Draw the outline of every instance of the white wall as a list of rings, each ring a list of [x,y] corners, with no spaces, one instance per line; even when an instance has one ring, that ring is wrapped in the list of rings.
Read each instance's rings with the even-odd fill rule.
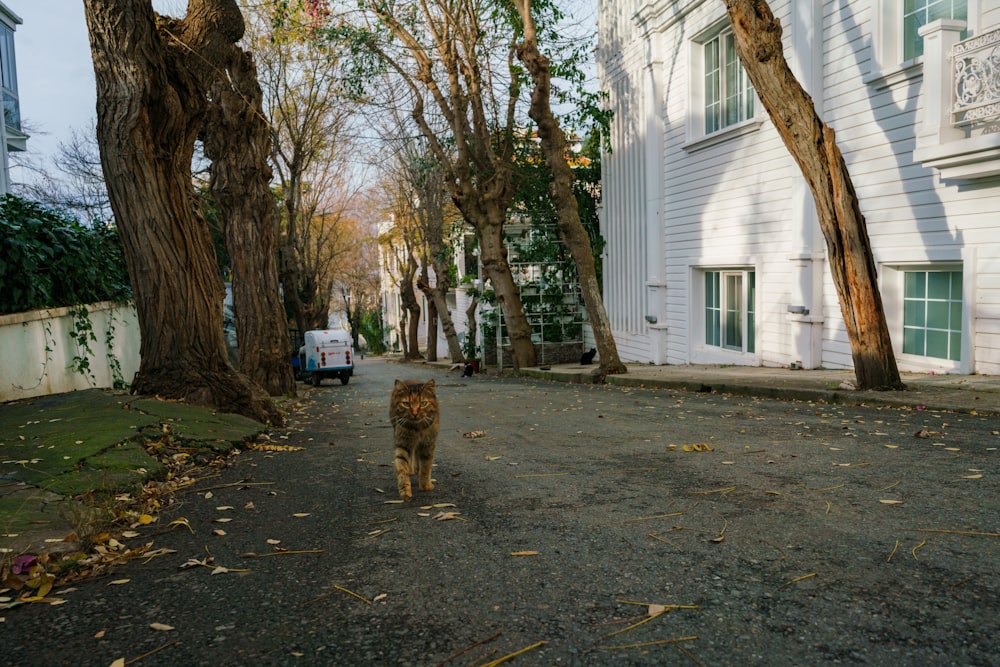
[[[74,330],[74,319],[67,307],[0,316],[0,348],[6,352],[0,356],[0,401],[8,401],[91,388],[111,388],[115,380],[108,361],[108,353],[118,360],[122,377],[126,383],[130,382],[139,368],[140,340],[138,321],[133,307],[104,302],[87,306],[96,341],[88,343],[93,354],[88,356],[93,377],[80,374],[71,368],[74,357],[82,354],[69,334]],[[109,352],[106,342],[109,329],[113,329],[112,346]]]

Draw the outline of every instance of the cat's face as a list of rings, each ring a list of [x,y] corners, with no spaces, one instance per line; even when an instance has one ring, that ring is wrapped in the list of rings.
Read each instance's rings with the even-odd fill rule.
[[[413,380],[401,381],[396,379],[391,401],[393,423],[407,423],[413,425],[425,424],[433,421],[438,409],[435,389],[435,380],[430,380],[424,383]]]

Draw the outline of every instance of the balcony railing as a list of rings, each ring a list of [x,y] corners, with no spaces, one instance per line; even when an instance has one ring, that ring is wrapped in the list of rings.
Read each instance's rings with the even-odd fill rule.
[[[951,51],[953,66],[954,86],[953,90],[952,125],[956,127],[970,128],[988,126],[1000,122],[1000,28],[991,31],[954,44]]]

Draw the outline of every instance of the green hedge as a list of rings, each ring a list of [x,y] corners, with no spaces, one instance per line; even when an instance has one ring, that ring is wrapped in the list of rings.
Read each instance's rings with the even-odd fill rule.
[[[0,314],[15,313],[43,308],[64,307],[109,300],[123,303],[131,298],[131,289],[119,237],[113,226],[97,225],[93,227],[84,226],[66,214],[31,201],[8,195],[0,200]]]

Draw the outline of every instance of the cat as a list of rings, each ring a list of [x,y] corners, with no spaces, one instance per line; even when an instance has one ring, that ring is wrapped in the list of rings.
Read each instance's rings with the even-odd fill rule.
[[[475,371],[475,369],[472,363],[466,363],[464,369],[463,373],[463,377],[472,377]]]
[[[430,476],[440,425],[439,405],[435,390],[435,380],[425,382],[414,380],[396,381],[390,399],[390,420],[393,426],[394,462],[399,495],[405,502],[412,498],[410,475],[416,472],[419,490],[429,491],[435,489]]]
[[[581,355],[580,364],[583,365],[588,365],[592,363],[595,357],[597,352],[595,348],[591,348],[588,352],[586,352]]]

